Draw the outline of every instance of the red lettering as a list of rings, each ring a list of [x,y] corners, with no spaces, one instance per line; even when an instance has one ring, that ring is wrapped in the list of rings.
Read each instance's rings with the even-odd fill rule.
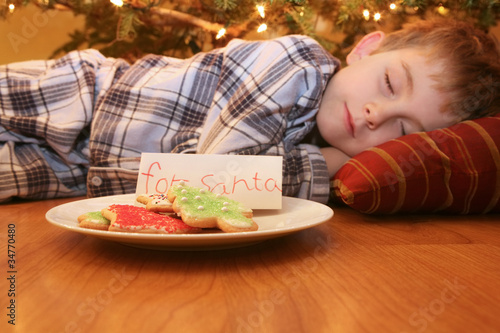
[[[258,181],[262,180],[259,178],[258,177],[258,172],[256,172],[254,177],[251,179],[254,179],[255,183],[255,189],[259,191],[262,191],[262,189],[259,189],[258,186]]]
[[[217,188],[222,189],[222,193],[227,195],[232,194],[239,191],[249,191],[249,192],[254,190],[261,191],[273,192],[275,190],[282,192],[282,189],[278,185],[276,180],[272,178],[267,179],[264,184],[262,188],[259,188],[259,182],[263,181],[259,177],[257,172],[254,177],[251,178],[256,186],[253,189],[244,178],[239,179],[234,175],[233,181],[232,188],[228,186],[223,182],[216,183],[212,188],[208,183],[211,181],[214,174],[210,174],[206,175],[201,178],[201,183],[208,188],[207,190],[215,193]],[[242,189],[241,185],[238,189],[237,184],[241,183],[245,186]]]
[[[161,170],[161,166],[160,166],[159,162],[155,162],[151,164],[148,169],[148,173],[143,173],[141,174],[147,176],[146,182],[146,193],[149,193],[148,186],[149,182],[149,178],[152,177],[153,179],[154,175],[151,174],[151,170],[153,166],[153,165],[157,165],[159,170]]]
[[[215,184],[216,185],[212,188],[208,185],[206,181],[205,181],[207,177],[211,177],[215,175],[213,174],[208,174],[210,175],[203,176],[201,179],[202,184],[207,187],[207,190],[213,192],[218,186],[222,186],[223,190],[222,189],[222,194],[230,194],[227,190],[225,184],[222,182]]]
[[[166,177],[160,178],[154,183],[150,184],[151,179],[157,177],[153,172],[153,168],[155,165],[160,172],[162,170],[161,166],[159,162],[152,162],[149,167],[147,173],[140,173],[147,177],[145,183],[145,193],[150,193],[150,185],[154,185],[154,189],[156,193],[165,194],[168,190],[169,186],[169,182]],[[187,179],[177,178],[175,174],[171,177],[170,185],[182,181],[189,182]]]
[[[208,191],[212,191],[210,186],[206,183],[205,182],[205,178],[210,177],[215,175],[212,174],[208,174],[210,175],[203,176],[201,179],[201,183],[206,186]]]
[[[276,189],[281,192],[282,192],[282,188],[281,190],[277,185],[277,183],[275,179],[270,178],[268,179],[267,179],[265,183],[265,187],[268,192],[271,192],[275,190],[273,189]],[[274,184],[275,185],[271,187],[273,188],[269,188],[268,184],[269,182],[273,182]]]
[[[156,193],[158,193],[162,194],[166,193],[169,187],[168,182],[169,181],[165,178],[160,178],[156,184],[155,189]],[[161,190],[159,188],[160,182],[164,182],[165,183],[164,188],[165,189]]]
[[[227,192],[226,186],[225,184],[221,182],[222,183],[218,183],[213,187],[212,192],[214,192],[216,188],[220,185],[222,186],[222,194],[230,194],[230,192]]]
[[[232,193],[235,193],[236,184],[240,182],[243,182],[247,190],[249,191],[253,190],[253,189],[249,187],[246,181],[247,180],[242,179],[236,180],[236,176],[234,176],[233,183]]]

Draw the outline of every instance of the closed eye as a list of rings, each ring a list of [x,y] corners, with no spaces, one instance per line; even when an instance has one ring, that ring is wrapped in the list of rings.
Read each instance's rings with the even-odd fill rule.
[[[385,83],[391,94],[392,95],[394,95],[394,90],[391,83],[388,73],[385,73]]]
[[[402,121],[400,122],[401,132],[402,136],[406,135],[407,133],[403,122]]]

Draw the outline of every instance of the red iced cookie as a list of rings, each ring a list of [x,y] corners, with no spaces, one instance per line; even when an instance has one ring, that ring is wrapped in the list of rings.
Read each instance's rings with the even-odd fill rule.
[[[102,215],[111,221],[108,231],[130,232],[149,233],[182,234],[200,232],[199,228],[189,226],[179,219],[173,217],[152,212],[144,208],[131,205],[120,205],[114,204],[102,210]]]

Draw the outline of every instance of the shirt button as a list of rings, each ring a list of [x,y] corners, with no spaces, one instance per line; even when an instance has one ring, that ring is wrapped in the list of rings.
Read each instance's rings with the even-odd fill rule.
[[[101,178],[97,176],[94,176],[91,180],[92,185],[96,186],[97,187],[101,186],[103,182]]]

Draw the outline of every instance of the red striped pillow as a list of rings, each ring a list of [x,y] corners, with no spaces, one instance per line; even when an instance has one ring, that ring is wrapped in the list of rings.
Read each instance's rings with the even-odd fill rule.
[[[333,196],[355,209],[365,213],[417,213],[415,212],[466,214],[500,212],[500,114],[495,117],[489,117],[460,123],[445,129],[412,134],[388,142],[363,152],[349,160],[337,173],[332,180]]]

